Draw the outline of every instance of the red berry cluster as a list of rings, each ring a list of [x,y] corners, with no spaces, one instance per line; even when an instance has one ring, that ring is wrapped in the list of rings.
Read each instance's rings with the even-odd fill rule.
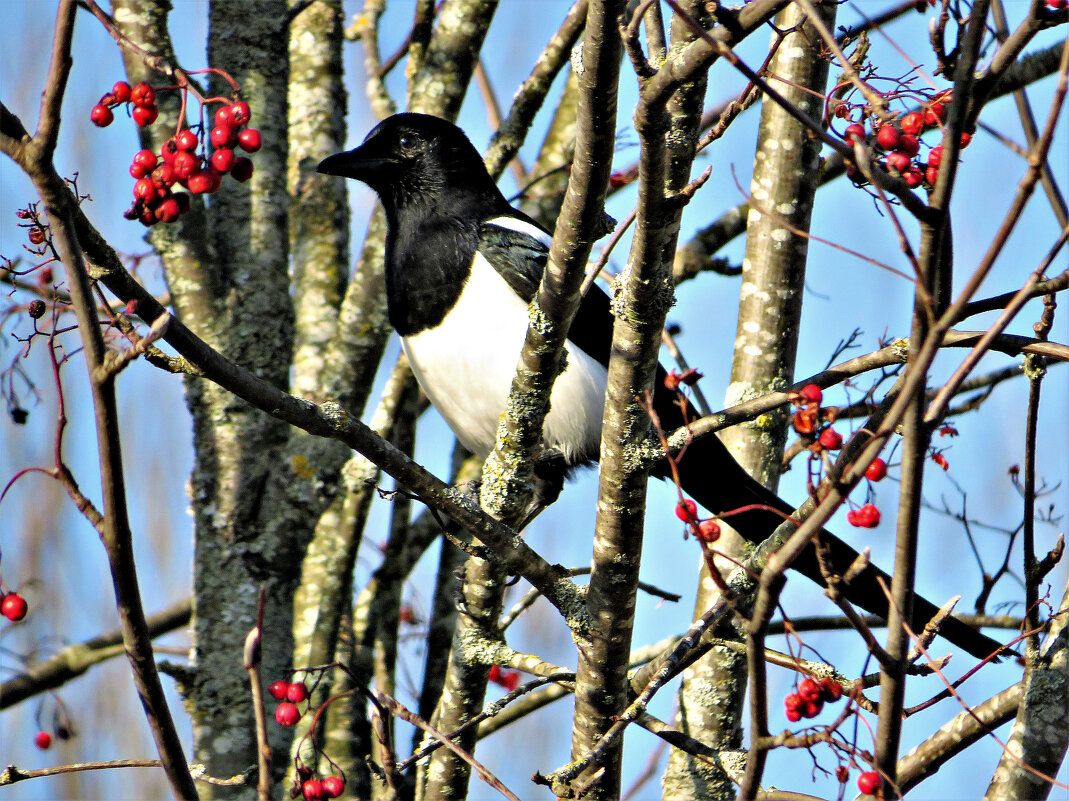
[[[488,680],[499,685],[504,688],[509,692],[515,690],[519,683],[520,677],[519,671],[513,670],[503,670],[499,665],[492,665],[489,670]]]
[[[942,128],[951,94],[948,90],[940,93],[926,103],[921,111],[911,111],[893,120],[882,120],[872,117],[872,132],[874,146],[885,153],[881,166],[887,171],[900,176],[911,188],[923,185],[934,186],[943,154],[943,144],[929,148],[926,161],[921,160],[920,153],[923,142],[922,137],[925,131]],[[848,143],[869,140],[870,135],[863,121],[850,123],[845,130],[844,137]],[[864,182],[863,178],[854,166],[848,167],[848,176],[856,182]],[[971,141],[971,133],[962,133],[959,147],[965,148]],[[847,106],[839,106],[836,113],[847,113]]]
[[[262,137],[258,130],[246,127],[251,118],[250,106],[243,101],[221,101],[223,105],[214,114],[214,126],[206,136],[213,149],[209,155],[202,125],[200,136],[192,128],[184,128],[162,145],[159,155],[150,150],[142,150],[135,154],[129,171],[135,182],[133,189],[134,203],[123,215],[128,219],[137,219],[147,226],[175,221],[191,208],[190,194],[172,191],[176,183],[192,194],[211,194],[219,189],[224,175],[229,174],[239,182],[249,181],[253,173],[253,165],[249,157],[237,155],[237,147],[250,154],[262,149]],[[132,87],[120,80],[91,111],[91,120],[102,128],[113,122],[112,106],[127,102],[133,105],[132,117],[139,126],[147,126],[157,120],[156,89],[144,82]]]
[[[810,441],[809,447],[813,454],[819,454],[823,451],[837,450],[842,447],[843,437],[831,427],[837,415],[837,411],[834,407],[822,408],[822,390],[816,384],[807,384],[801,390],[789,392],[789,399],[797,407],[792,418],[792,426],[796,432]]]
[[[10,592],[0,596],[0,613],[4,617],[13,622],[18,622],[25,618],[28,612],[28,605],[24,598],[16,592]]]
[[[155,91],[147,82],[141,82],[132,87],[125,81],[118,81],[113,86],[111,91],[103,95],[99,101],[91,110],[90,120],[99,127],[106,127],[114,121],[113,107],[130,103],[133,107],[131,115],[138,126],[145,127],[155,122],[159,115]]]
[[[869,795],[874,795],[881,785],[879,774],[875,771],[867,771],[860,774],[857,781],[857,785],[862,794]]]
[[[836,702],[842,697],[843,691],[841,684],[836,680],[826,677],[819,680],[807,677],[800,682],[795,693],[790,694],[784,699],[785,713],[788,720],[792,722],[796,722],[803,718],[814,718],[822,711],[825,702],[832,703]]]
[[[699,519],[696,503],[690,499],[682,499],[675,508],[675,515],[687,525],[687,534],[693,534],[701,543],[710,544],[719,539],[721,532],[719,524],[713,518]]]
[[[305,801],[321,801],[340,797],[345,789],[345,780],[338,776],[331,775],[323,778],[307,778],[301,782],[301,794]]]
[[[875,528],[879,525],[881,517],[880,513],[877,507],[871,503],[867,503],[857,509],[847,512],[847,522],[856,527],[867,528]]]
[[[1069,7],[1069,0],[1046,0],[1046,3],[1049,8],[1053,10],[1058,10],[1063,9]]]
[[[292,727],[300,720],[302,713],[297,705],[306,702],[309,696],[307,686],[301,682],[290,682],[279,680],[269,684],[268,692],[271,696],[280,702],[275,711],[275,719],[278,724],[285,727]]]

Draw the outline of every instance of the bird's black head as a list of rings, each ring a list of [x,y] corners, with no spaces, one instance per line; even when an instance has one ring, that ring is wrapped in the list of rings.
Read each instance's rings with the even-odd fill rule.
[[[412,113],[400,113],[387,118],[372,130],[358,148],[325,158],[316,168],[319,173],[357,179],[369,185],[381,198],[389,213],[415,205],[432,206],[444,199],[455,200],[458,194],[484,198],[495,205],[502,196],[483,165],[482,158],[463,132],[451,122],[434,116]]]

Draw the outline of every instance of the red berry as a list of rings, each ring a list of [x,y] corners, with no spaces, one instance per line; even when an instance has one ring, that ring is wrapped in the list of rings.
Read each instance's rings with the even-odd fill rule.
[[[866,138],[866,131],[864,125],[857,123],[853,123],[846,128],[845,135],[845,139],[849,142],[855,140],[864,142]]]
[[[796,709],[786,709],[785,714],[786,718],[791,722],[798,722],[802,716],[800,711]]]
[[[860,519],[856,510],[849,510],[846,515],[847,521],[850,525],[857,527],[861,527],[862,525]]]
[[[152,172],[150,177],[157,186],[162,187],[170,187],[177,181],[178,177],[176,172],[172,165],[164,163],[160,165]]]
[[[189,177],[187,183],[187,187],[192,194],[210,194],[211,180],[208,176],[203,174],[203,172],[199,172]]]
[[[37,732],[34,738],[34,742],[37,748],[41,750],[45,750],[49,749],[52,743],[52,737],[49,732],[42,730]]]
[[[800,394],[803,399],[810,403],[820,404],[822,400],[822,391],[819,386],[812,384],[807,384],[801,389]]]
[[[881,127],[876,137],[878,146],[886,150],[892,150],[897,147],[900,135],[897,129],[892,124],[888,123]]]
[[[136,164],[131,164],[129,171],[130,176],[135,179],[139,179],[144,177],[148,175],[148,171],[141,167]]]
[[[914,135],[921,133],[924,127],[924,115],[919,112],[910,112],[903,117],[900,124],[903,133]]]
[[[880,779],[878,773],[874,771],[867,771],[860,774],[857,781],[858,788],[864,794],[874,794],[880,786]]]
[[[157,189],[155,184],[150,178],[141,178],[135,184],[133,190],[133,195],[135,198],[146,202],[155,198]]]
[[[972,135],[969,133],[962,133],[960,140],[960,148],[963,149],[967,147],[971,143]]]
[[[146,105],[144,106],[136,106],[132,112],[132,116],[136,124],[140,127],[145,127],[155,122],[158,117],[158,108],[154,105]]]
[[[52,284],[54,277],[52,268],[46,266],[40,271],[39,278],[40,283],[46,285]]]
[[[877,457],[870,464],[865,473],[865,477],[870,481],[877,482],[886,477],[887,473],[887,463],[881,458]]]
[[[247,181],[252,177],[254,169],[252,161],[246,157],[238,157],[230,172],[231,176],[239,182],[243,183]]]
[[[156,208],[154,212],[157,220],[164,223],[171,223],[178,219],[180,215],[180,211],[177,200],[172,197],[163,200]]]
[[[682,521],[686,523],[693,523],[697,522],[697,506],[694,500],[688,499],[684,499],[678,503],[675,509],[676,516]]]
[[[106,127],[113,122],[114,116],[111,110],[106,106],[102,104],[96,104],[91,111],[90,120],[98,127]]]
[[[944,121],[946,116],[946,106],[941,102],[935,101],[924,111],[924,121],[927,126],[933,127]]]
[[[924,182],[924,175],[918,168],[908,168],[902,175],[905,182],[911,189],[919,186]]]
[[[228,148],[220,148],[213,153],[211,160],[212,165],[221,173],[226,173],[230,171],[236,162],[236,157],[234,151]]]
[[[309,779],[302,784],[302,795],[306,801],[321,801],[325,798],[323,785],[321,781],[317,779]]]
[[[799,685],[798,694],[803,701],[818,701],[821,697],[821,688],[817,681],[812,678],[806,677]]]
[[[938,178],[938,168],[929,166],[925,172],[925,179],[927,183],[934,187]]]
[[[275,714],[276,723],[287,728],[295,725],[299,721],[301,714],[296,705],[288,701],[283,701],[276,707]]]
[[[133,87],[131,91],[130,101],[137,107],[148,107],[155,105],[155,93],[152,87],[146,82],[140,82]]]
[[[260,150],[262,146],[262,138],[260,132],[256,129],[249,128],[242,131],[238,137],[238,145],[247,152],[254,153]]]
[[[917,155],[919,151],[919,141],[915,135],[906,134],[900,137],[896,151],[905,154],[911,158]]]
[[[130,101],[131,97],[131,86],[125,81],[119,81],[114,84],[110,93],[116,103],[125,103]]]
[[[21,621],[26,615],[28,611],[28,603],[17,593],[13,592],[4,596],[2,602],[0,602],[0,612],[4,617],[13,622]]]
[[[321,780],[324,794],[327,798],[337,798],[341,796],[345,788],[345,782],[341,777],[335,776],[327,776]]]
[[[520,675],[519,671],[512,670],[510,671],[504,671],[502,675],[502,681],[499,683],[509,692],[515,690],[519,683]]]
[[[268,692],[275,700],[286,700],[287,691],[289,686],[289,682],[282,680],[277,680],[268,686]]]
[[[911,163],[911,158],[903,152],[897,151],[893,151],[887,155],[886,161],[888,168],[892,169],[900,173],[904,173],[909,167]]]
[[[187,151],[180,151],[174,158],[172,166],[177,177],[184,180],[188,179],[198,171],[200,166],[199,158],[195,155]]]
[[[940,165],[943,153],[943,145],[934,146],[929,152],[928,157],[928,166],[934,168]]]
[[[831,703],[836,702],[842,697],[843,689],[839,682],[828,677],[820,679],[821,695],[822,700]]]
[[[820,445],[825,449],[830,450],[837,450],[842,447],[843,440],[841,435],[832,428],[828,427],[823,430],[820,435],[818,440]]]
[[[859,512],[864,517],[864,527],[870,528],[874,528],[878,526],[880,521],[881,516],[877,507],[870,503],[862,506]]]
[[[785,709],[789,711],[800,709],[804,701],[797,693],[792,693],[785,696],[784,703]]]
[[[161,158],[164,163],[172,164],[178,152],[182,152],[178,148],[175,138],[171,138],[165,142],[161,150]]]
[[[188,129],[184,129],[175,136],[174,140],[177,148],[182,151],[192,151],[198,146],[199,140],[196,134],[192,131]]]
[[[702,542],[711,543],[719,539],[721,533],[721,529],[717,522],[711,519],[707,519],[700,522],[698,526],[698,537]]]
[[[149,171],[155,168],[158,162],[158,158],[154,152],[150,150],[145,149],[137,152],[133,159],[133,163]]]
[[[307,699],[308,693],[306,685],[300,682],[296,682],[289,684],[286,693],[286,699],[294,704],[299,703]]]
[[[237,126],[247,125],[251,118],[251,113],[249,105],[243,101],[239,101],[231,107],[230,118],[231,124]]]
[[[232,148],[236,143],[236,134],[234,129],[229,126],[218,126],[211,130],[209,138],[212,145],[217,148]]]
[[[1069,5],[1069,0],[1046,0],[1048,7],[1054,10],[1059,10],[1065,8]]]
[[[804,717],[811,718],[816,717],[822,710],[824,702],[818,698],[817,700],[811,701],[808,700],[803,702],[803,706],[799,711]]]
[[[495,683],[500,683],[502,675],[502,670],[497,664],[490,666],[488,674],[488,681]]]
[[[217,110],[214,116],[214,126],[218,127],[225,126],[230,126],[232,123],[231,116],[232,106],[223,106]]]

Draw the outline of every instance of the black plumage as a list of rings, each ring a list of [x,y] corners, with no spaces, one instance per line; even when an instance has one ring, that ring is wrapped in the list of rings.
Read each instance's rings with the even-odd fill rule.
[[[509,205],[484,167],[481,157],[460,129],[448,121],[421,114],[398,114],[380,123],[357,149],[330,156],[319,165],[320,172],[364,181],[379,195],[387,215],[386,278],[390,322],[401,335],[421,386],[468,449],[484,455],[492,448],[497,422],[515,370],[527,323],[526,307],[535,294],[546,262],[551,237],[538,224]],[[598,457],[603,399],[613,323],[608,297],[594,286],[583,300],[570,330],[567,368],[557,380],[544,432],[547,447],[559,449],[570,467]],[[766,506],[788,515],[794,509],[750,477],[714,435],[692,442],[678,463],[683,490],[715,514],[751,505]],[[886,618],[889,606],[875,579],[889,576],[871,565],[844,588],[845,597],[868,611]],[[956,618],[948,618],[940,634],[975,656],[984,657],[998,650],[999,644]],[[779,514],[758,508],[730,517],[730,524],[750,542],[762,542],[783,520]],[[663,388],[664,369],[659,369],[653,405],[667,431],[684,424],[673,394]],[[822,532],[832,569],[842,575],[857,558],[857,551],[828,532]],[[809,547],[791,567],[823,585],[814,547]],[[911,624],[918,632],[938,609],[921,596],[915,596]]]

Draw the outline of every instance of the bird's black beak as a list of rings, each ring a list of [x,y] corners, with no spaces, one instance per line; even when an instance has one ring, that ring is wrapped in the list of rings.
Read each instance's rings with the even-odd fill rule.
[[[331,175],[359,180],[372,184],[376,175],[396,164],[394,159],[377,157],[363,151],[366,149],[362,146],[352,150],[332,155],[321,161],[317,167],[317,173]]]

